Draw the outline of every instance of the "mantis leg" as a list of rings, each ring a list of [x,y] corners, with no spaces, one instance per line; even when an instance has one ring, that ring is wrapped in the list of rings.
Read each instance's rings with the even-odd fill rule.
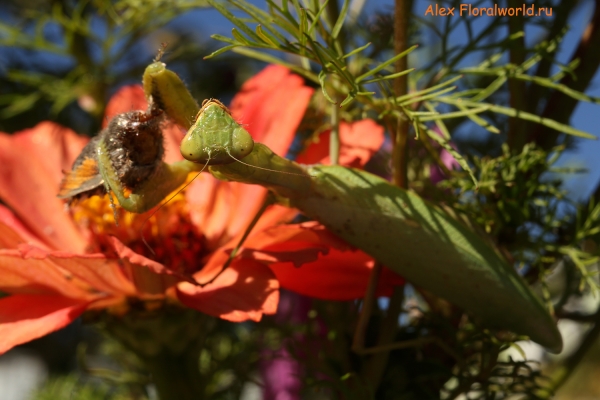
[[[107,153],[104,141],[100,141],[97,151],[98,156],[100,173],[103,179],[106,190],[109,194],[114,193],[120,205],[128,211],[136,213],[144,213],[160,203],[166,196],[185,182],[189,173],[201,170],[203,166],[186,160],[170,164],[164,162],[160,165],[152,179],[143,182],[127,197],[125,193],[125,188],[112,167],[110,159]]]

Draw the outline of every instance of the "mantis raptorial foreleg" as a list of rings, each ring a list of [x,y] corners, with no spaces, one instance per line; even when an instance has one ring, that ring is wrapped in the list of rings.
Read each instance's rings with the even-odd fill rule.
[[[112,192],[116,197],[121,207],[128,211],[136,213],[143,213],[149,210],[161,202],[168,194],[172,192],[180,186],[184,184],[190,172],[200,171],[202,165],[195,164],[188,161],[182,161],[170,164],[163,163],[154,174],[152,179],[144,182],[137,186],[135,190],[126,196],[124,186],[116,175],[114,169],[110,168],[110,160],[108,157],[106,147],[102,142],[98,147],[99,170],[104,182],[107,192]]]

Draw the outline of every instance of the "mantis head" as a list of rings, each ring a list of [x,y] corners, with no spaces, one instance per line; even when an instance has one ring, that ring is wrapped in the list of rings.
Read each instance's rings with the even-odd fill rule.
[[[232,163],[247,156],[254,149],[254,141],[248,132],[234,120],[227,108],[217,100],[212,99],[205,101],[197,115],[196,120],[183,139],[180,148],[182,156],[189,161],[210,165],[219,165]]]

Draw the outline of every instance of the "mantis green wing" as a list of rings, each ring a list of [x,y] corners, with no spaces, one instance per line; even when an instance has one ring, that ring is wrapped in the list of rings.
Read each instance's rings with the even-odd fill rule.
[[[264,185],[289,201],[290,205],[296,207],[309,217],[319,221],[343,239],[364,251],[414,284],[461,307],[484,322],[487,326],[511,330],[528,336],[533,340],[553,351],[559,352],[562,347],[562,338],[552,318],[541,302],[511,266],[471,230],[442,210],[428,203],[415,194],[392,185],[383,179],[364,171],[338,166],[315,166],[304,169],[298,165],[275,155],[265,146],[257,143],[253,152],[243,160],[249,165],[237,163],[210,167],[216,178]],[[263,169],[280,170],[289,174],[278,174]],[[306,176],[288,175],[292,172]],[[251,165],[262,169],[253,169]]]

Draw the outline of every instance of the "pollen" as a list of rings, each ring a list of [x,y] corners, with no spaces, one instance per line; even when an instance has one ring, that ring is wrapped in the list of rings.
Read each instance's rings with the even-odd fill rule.
[[[129,212],[119,207],[116,201],[117,211],[117,222],[115,218],[108,195],[91,197],[81,201],[71,207],[74,220],[80,227],[89,232],[91,245],[90,252],[102,252],[111,255],[112,249],[109,239],[112,235],[137,253],[162,264],[176,272],[191,274],[202,268],[202,260],[206,252],[205,239],[203,235],[191,221],[190,212],[184,191],[176,191],[166,197],[169,201],[143,214],[137,214]]]

